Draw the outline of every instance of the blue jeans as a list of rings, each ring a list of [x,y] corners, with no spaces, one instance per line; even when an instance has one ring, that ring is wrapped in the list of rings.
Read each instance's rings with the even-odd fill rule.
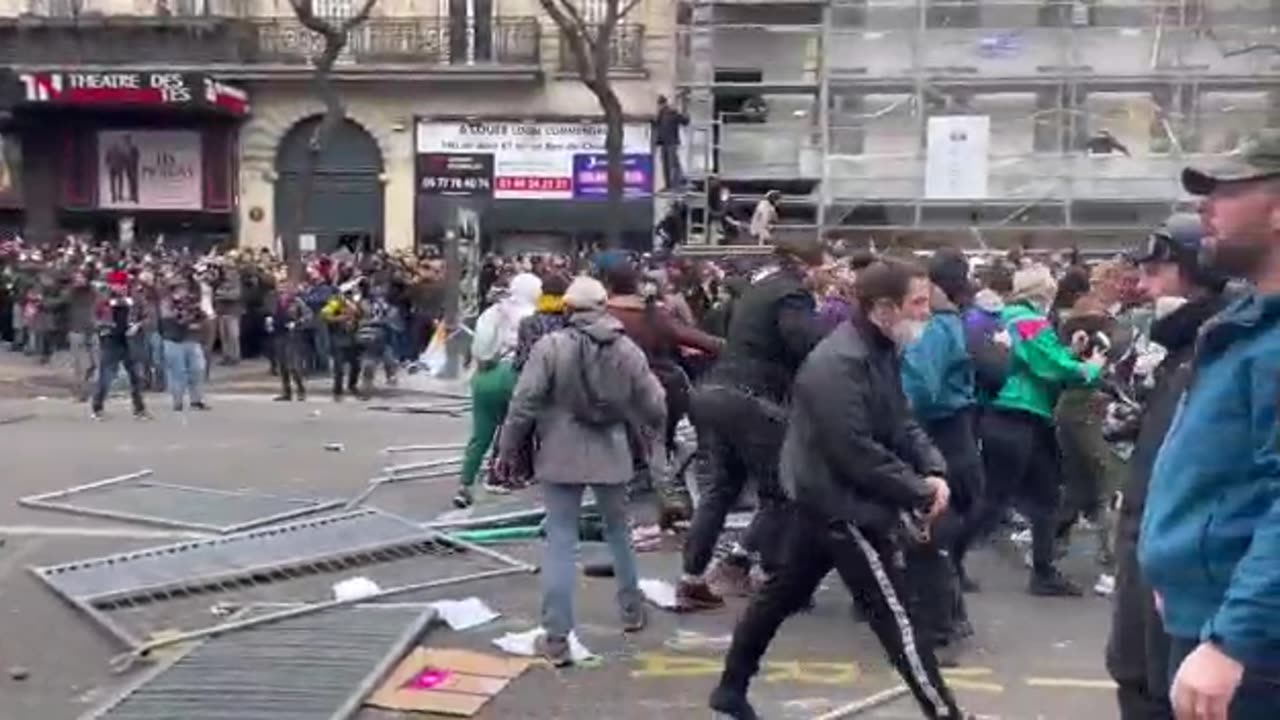
[[[576,558],[582,495],[586,486],[544,483],[542,487],[546,516],[546,542],[543,569],[544,592],[542,612],[543,624],[549,637],[565,638],[574,627],[573,600],[576,583]],[[635,556],[630,543],[630,533],[626,510],[626,488],[622,485],[591,485],[598,510],[604,518],[606,539],[610,549],[619,589],[617,597],[621,611],[632,608],[642,602]]]
[[[1247,667],[1243,679],[1232,701],[1229,711],[1229,720],[1275,720],[1280,714],[1280,673],[1273,667],[1269,673],[1257,672]],[[1174,678],[1184,659],[1200,644],[1197,639],[1171,638],[1169,670],[1169,686],[1172,687]]]
[[[159,387],[161,372],[166,370],[167,365],[164,347],[164,340],[159,332],[152,332],[147,336],[148,346],[148,366],[155,383],[150,389],[154,390],[163,389]]]
[[[205,378],[206,362],[201,344],[195,340],[179,341],[164,340],[164,352],[168,389],[171,395],[175,408],[180,408],[183,404],[185,394],[189,393],[191,403],[203,403],[202,386]]]

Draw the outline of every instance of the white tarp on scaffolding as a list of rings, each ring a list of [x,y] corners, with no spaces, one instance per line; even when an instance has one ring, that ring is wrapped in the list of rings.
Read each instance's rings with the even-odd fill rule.
[[[925,195],[927,199],[948,200],[966,200],[987,198],[988,189],[990,132],[990,117],[985,115],[954,115],[931,117],[928,122],[926,163],[925,170]]]

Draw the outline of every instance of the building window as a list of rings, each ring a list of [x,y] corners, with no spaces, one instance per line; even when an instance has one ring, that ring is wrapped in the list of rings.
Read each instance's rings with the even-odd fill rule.
[[[980,26],[980,15],[978,3],[974,0],[930,0],[926,13],[926,21],[929,28],[975,28]]]
[[[29,0],[28,13],[40,16],[53,17],[75,17],[79,15],[82,9],[83,0]]]

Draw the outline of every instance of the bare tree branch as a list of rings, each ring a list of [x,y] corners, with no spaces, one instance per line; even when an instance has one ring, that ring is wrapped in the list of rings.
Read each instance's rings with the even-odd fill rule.
[[[360,10],[346,20],[342,25],[342,30],[345,34],[362,24],[368,19],[377,0],[365,0]]]
[[[316,15],[313,0],[289,0],[295,15],[300,24],[323,38],[323,46],[319,55],[312,59],[312,80],[317,94],[325,106],[325,111],[320,122],[316,124],[308,141],[308,156],[295,215],[295,226],[286,241],[285,253],[290,275],[297,278],[301,271],[297,232],[301,231],[306,219],[306,211],[314,185],[314,172],[320,155],[330,134],[339,127],[346,117],[346,108],[332,80],[332,71],[338,59],[346,48],[352,30],[367,20],[377,0],[365,0],[357,13],[339,23]]]
[[[578,0],[539,0],[539,4],[560,31],[560,41],[566,45],[575,62],[580,80],[595,97],[604,116],[605,128],[604,148],[608,167],[607,197],[612,210],[609,214],[607,234],[611,242],[621,242],[622,233],[620,208],[624,195],[624,112],[622,104],[612,84],[609,73],[617,26],[621,18],[634,9],[641,0],[605,0],[605,16],[599,24],[588,23],[574,3]]]
[[[618,13],[618,17],[620,20],[625,18],[639,5],[642,0],[629,0],[626,5],[622,6]]]
[[[602,74],[592,61],[594,54],[591,50],[590,40],[586,36],[588,31],[580,13],[568,2],[557,0],[539,0],[540,4],[560,31],[561,41],[567,43],[577,66],[579,76],[589,88]]]

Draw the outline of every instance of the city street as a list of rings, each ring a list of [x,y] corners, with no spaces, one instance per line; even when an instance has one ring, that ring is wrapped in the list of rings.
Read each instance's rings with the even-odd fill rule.
[[[251,489],[295,497],[349,498],[359,493],[387,460],[380,452],[386,445],[463,442],[467,431],[465,419],[371,412],[361,403],[332,404],[322,393],[306,404],[274,404],[266,394],[214,394],[212,413],[173,414],[162,396],[149,396],[157,419],[142,424],[129,417],[126,398],[112,398],[105,422],[89,422],[86,408],[54,395],[46,399],[11,397],[0,400],[0,418],[35,417],[0,426],[3,478],[0,488],[0,600],[0,720],[70,720],[94,708],[133,676],[113,676],[108,661],[124,649],[32,577],[25,568],[173,542],[178,535],[152,527],[18,507],[17,499],[148,468],[156,480],[227,490]],[[1025,572],[1010,554],[987,550],[974,561],[985,591],[969,600],[978,638],[950,679],[967,707],[982,715],[1010,720],[1074,720],[1117,716],[1101,658],[1110,609],[1104,599],[1036,599],[1024,593]],[[612,610],[613,581],[583,578],[578,590],[578,631],[588,647],[605,657],[601,666],[561,671],[536,666],[491,701],[478,718],[709,718],[705,704],[742,600],[719,612],[680,617],[653,608],[651,626],[636,637],[623,638]],[[817,598],[817,609],[788,621],[771,650],[752,695],[758,710],[767,718],[812,718],[895,685],[867,628],[850,620],[848,594],[831,575]],[[397,602],[477,596],[503,614],[498,620],[462,633],[433,627],[424,645],[489,649],[493,637],[537,626],[539,599],[537,576],[520,574],[396,598]],[[404,482],[375,492],[367,503],[416,520],[430,520],[448,510],[453,481]],[[643,577],[676,579],[679,556],[666,552],[641,554]],[[857,717],[914,718],[919,713],[902,699]],[[533,542],[496,546],[513,556],[537,562],[539,547]],[[200,598],[200,625],[213,621],[207,610],[221,598]],[[1080,581],[1092,584],[1085,559],[1073,558]],[[368,710],[360,717],[388,719],[397,715]],[[327,582],[316,598],[278,597],[290,601],[325,599]],[[596,557],[604,549],[587,545],[584,554]],[[174,616],[177,629],[194,616]]]

